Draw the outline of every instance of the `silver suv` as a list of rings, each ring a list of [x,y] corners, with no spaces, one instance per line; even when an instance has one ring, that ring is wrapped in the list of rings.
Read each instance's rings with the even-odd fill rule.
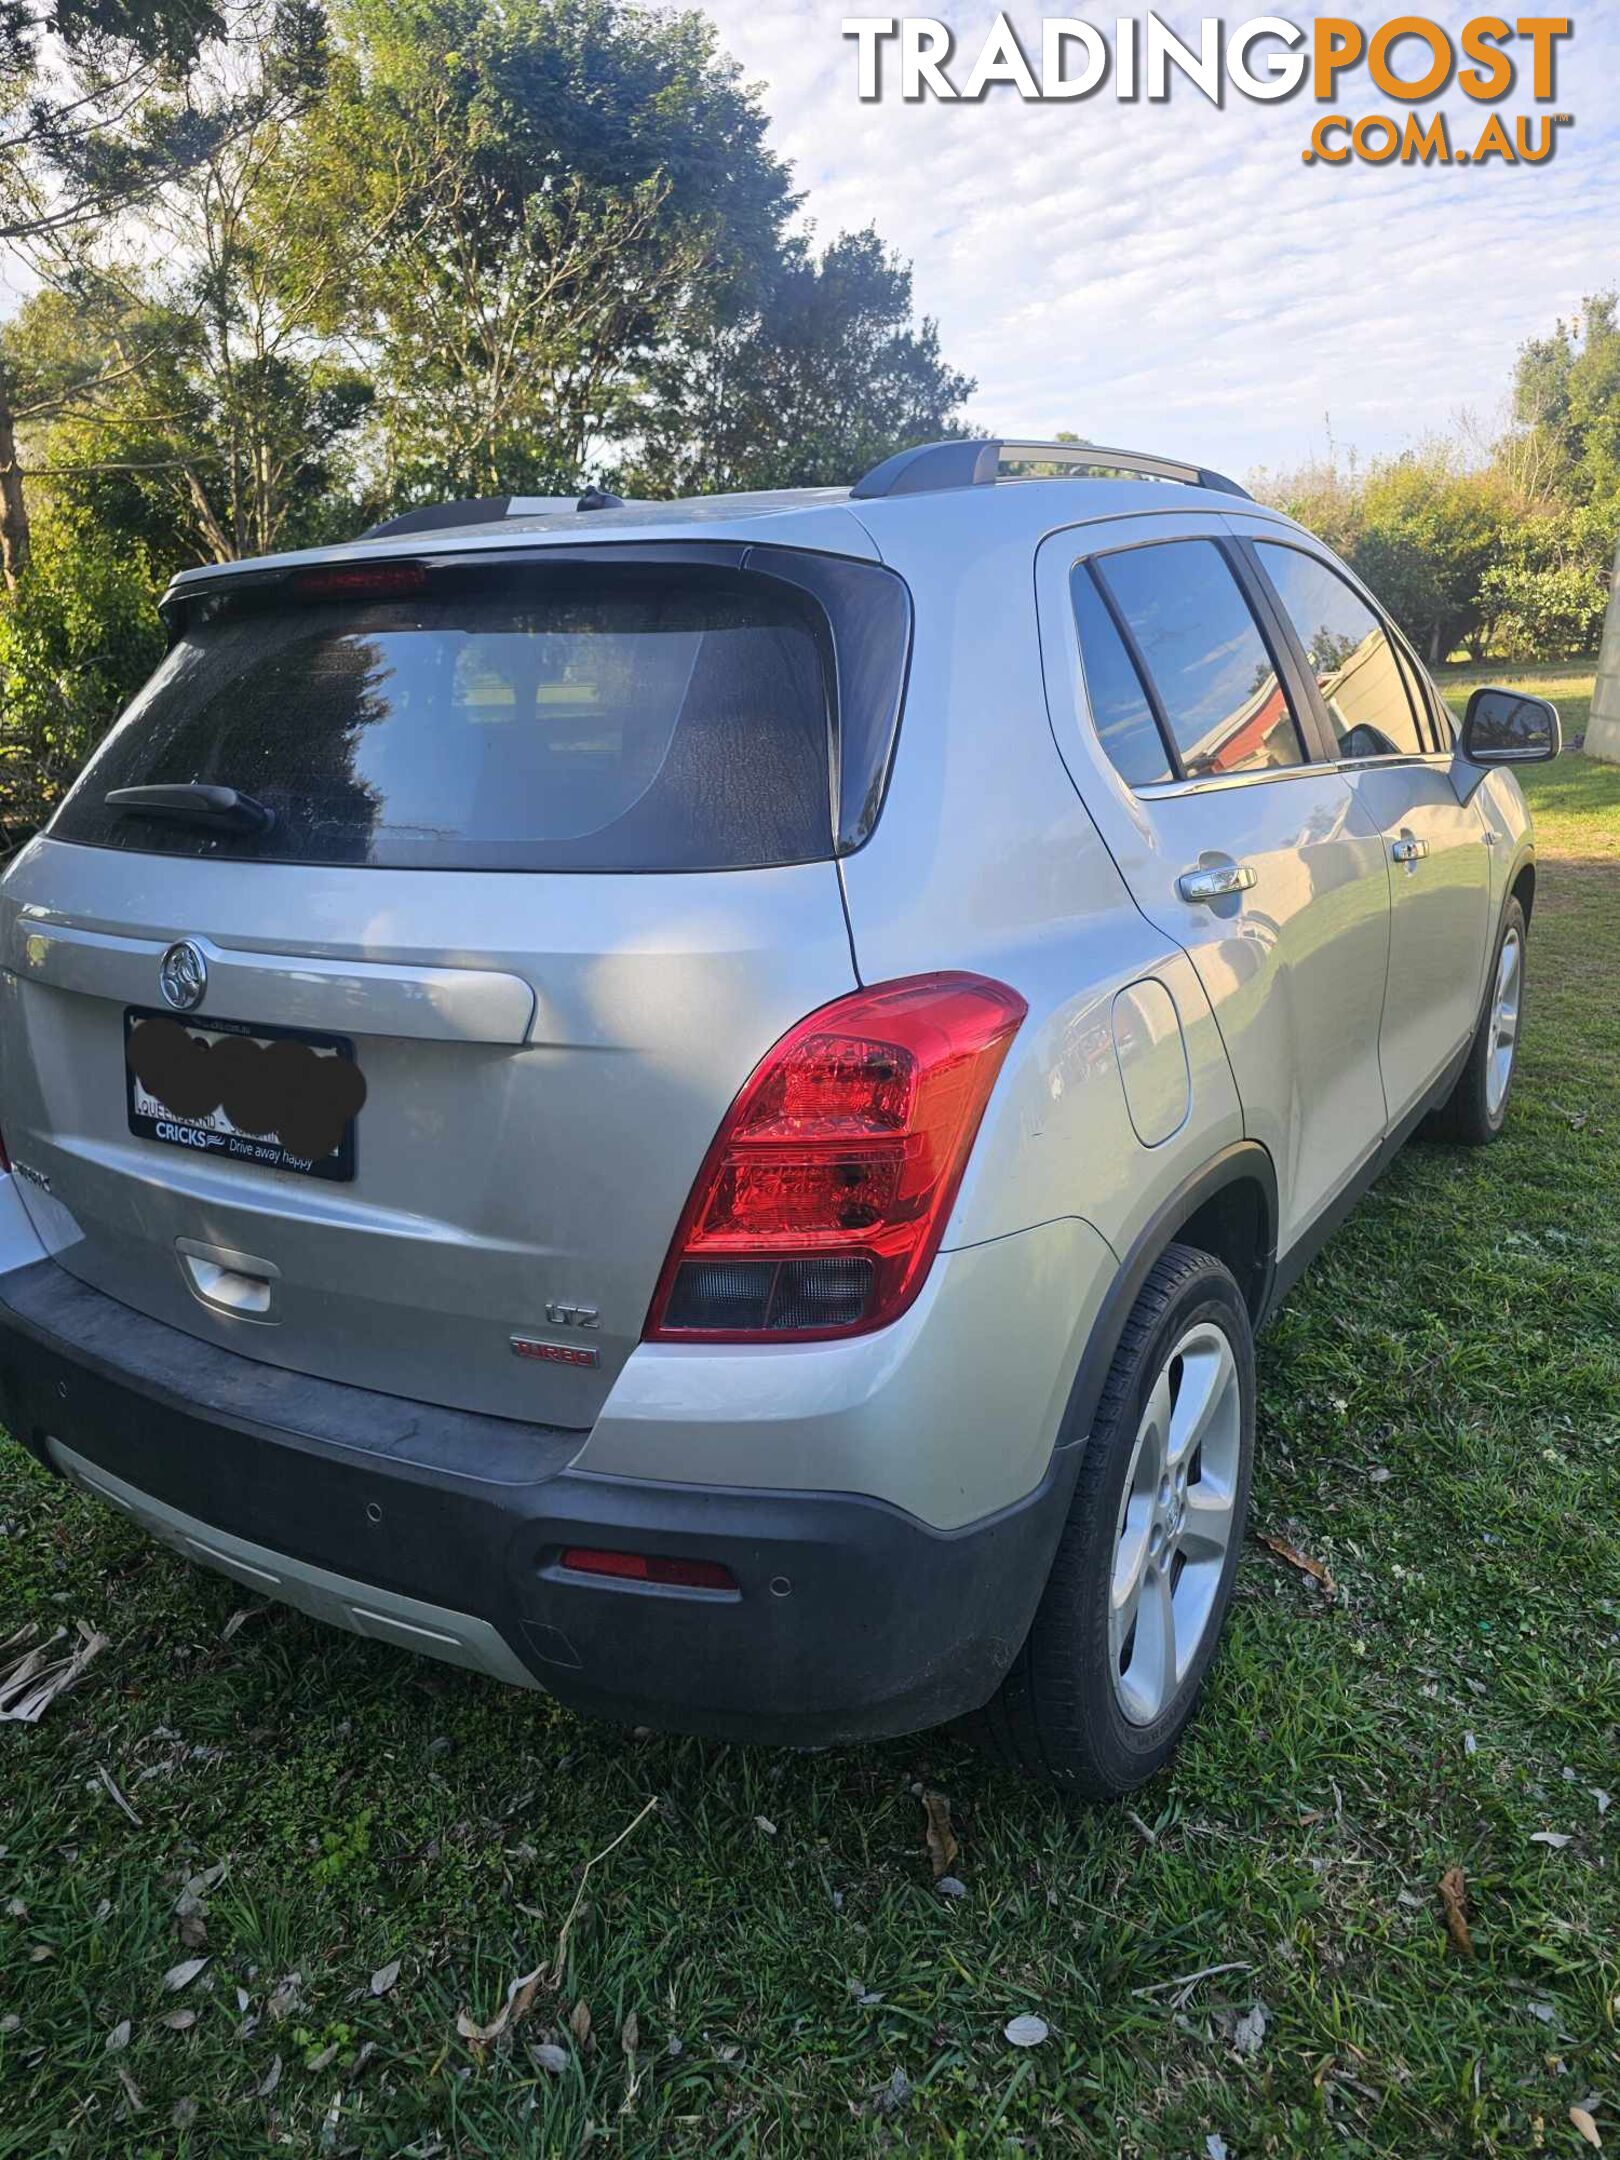
[[[1557,751],[1557,713],[1508,691],[1478,692],[1459,735],[1411,649],[1358,581],[1306,532],[1210,471],[1114,450],[956,440],[901,453],[850,488],[660,504],[503,500],[411,513],[344,547],[185,572],[164,599],[171,652],[0,888],[0,1116],[13,1174],[0,1182],[0,1386],[18,1439],[185,1554],[322,1617],[629,1721],[791,1743],[894,1734],[965,1714],[1005,1760],[1086,1793],[1125,1791],[1162,1764],[1193,1708],[1229,1602],[1250,1481],[1256,1328],[1419,1121],[1477,1143],[1501,1128],[1512,1080],[1536,870],[1514,764]]]

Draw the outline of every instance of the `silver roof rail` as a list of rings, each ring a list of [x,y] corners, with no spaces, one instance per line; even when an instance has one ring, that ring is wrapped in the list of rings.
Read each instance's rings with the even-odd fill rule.
[[[1187,462],[1086,443],[961,439],[915,446],[895,454],[864,475],[851,490],[852,498],[862,500],[996,484],[1004,466],[1037,465],[1061,468],[1065,476],[1088,473],[1124,475],[1174,481],[1248,499],[1248,491],[1226,475]]]

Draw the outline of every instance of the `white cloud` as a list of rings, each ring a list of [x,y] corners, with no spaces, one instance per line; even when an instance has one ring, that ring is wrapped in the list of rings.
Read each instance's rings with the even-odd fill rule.
[[[1560,54],[1558,109],[1578,115],[1550,165],[1512,168],[1305,167],[1300,156],[1320,109],[1306,96],[1266,106],[1231,94],[1220,110],[1180,82],[1165,105],[1121,104],[1109,90],[1074,104],[1028,104],[1000,89],[978,104],[858,102],[855,45],[839,33],[849,7],[824,0],[705,0],[725,45],[764,88],[777,149],[792,161],[807,213],[822,234],[871,221],[913,263],[919,306],[939,319],[947,357],[979,378],[971,418],[1018,435],[1070,427],[1094,439],[1179,452],[1237,470],[1293,463],[1334,439],[1367,450],[1395,447],[1469,409],[1492,414],[1505,397],[1517,348],[1614,278],[1617,122],[1608,93],[1620,76],[1620,30],[1589,8]],[[951,69],[959,86],[995,10],[987,3],[941,12],[969,56]],[[1453,92],[1437,102],[1468,141],[1483,111]],[[1039,9],[1013,9],[1028,51],[1039,52]],[[1346,109],[1392,109],[1362,78]],[[1181,35],[1197,37],[1191,10],[1159,9]],[[1507,100],[1506,114],[1535,111],[1527,93]],[[1089,11],[1111,33],[1116,9]]]

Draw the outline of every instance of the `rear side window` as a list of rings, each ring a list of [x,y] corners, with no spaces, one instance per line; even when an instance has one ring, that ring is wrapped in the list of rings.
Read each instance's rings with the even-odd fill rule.
[[[1377,616],[1343,578],[1318,558],[1288,546],[1262,541],[1255,550],[1299,639],[1322,694],[1342,759],[1355,760],[1394,755],[1418,755],[1426,749],[1407,679],[1390,636]]]
[[[1137,788],[1174,778],[1153,709],[1116,625],[1085,562],[1071,572],[1071,592],[1086,687],[1094,726],[1103,750],[1126,783]]]
[[[574,563],[510,568],[390,566],[391,580],[421,589],[376,597],[347,570],[311,595],[279,584],[201,602],[156,675],[90,763],[49,829],[56,838],[157,852],[403,868],[617,871],[746,868],[828,858],[833,854],[835,640],[823,606],[785,581],[707,565]],[[251,835],[106,804],[111,790],[191,781],[235,789],[274,814],[269,830]]]
[[[1139,657],[1185,778],[1200,778],[1296,766],[1306,761],[1296,722],[1267,645],[1224,554],[1212,541],[1190,540],[1145,546],[1097,558],[1094,564]]]

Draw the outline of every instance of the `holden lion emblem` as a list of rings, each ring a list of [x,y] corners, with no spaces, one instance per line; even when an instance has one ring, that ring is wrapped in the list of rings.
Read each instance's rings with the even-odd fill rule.
[[[178,1011],[192,1011],[202,1002],[207,986],[207,964],[202,950],[191,940],[181,940],[171,945],[164,954],[160,963],[159,978],[162,997],[169,1006]]]

